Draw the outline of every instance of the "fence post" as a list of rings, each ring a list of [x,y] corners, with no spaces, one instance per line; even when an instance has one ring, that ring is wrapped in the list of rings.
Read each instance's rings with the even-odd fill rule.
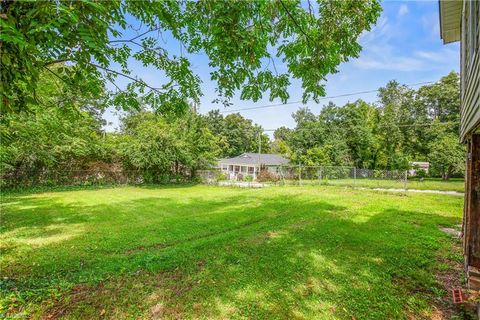
[[[301,167],[301,163],[299,163],[299,185],[301,185],[301,174],[302,172],[301,169],[302,171]]]
[[[408,174],[408,170],[405,170],[404,175],[404,189],[406,193],[407,190],[407,184]]]
[[[356,167],[352,168],[355,169],[353,171],[354,175],[353,188],[355,188],[356,184]]]

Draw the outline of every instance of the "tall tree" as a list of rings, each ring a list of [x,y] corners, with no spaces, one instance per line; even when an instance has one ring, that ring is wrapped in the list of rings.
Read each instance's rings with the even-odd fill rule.
[[[404,85],[402,85],[395,81],[389,81],[385,87],[379,89],[379,107],[380,117],[378,127],[379,146],[380,150],[378,157],[379,166],[388,169],[406,169],[410,163],[407,154],[412,154],[405,149],[415,150],[416,141],[412,135],[415,131],[414,124],[415,118],[410,111],[413,104],[413,90]],[[425,119],[416,117],[418,120]]]
[[[338,110],[338,125],[344,130],[344,138],[346,143],[350,150],[351,157],[355,166],[362,168],[374,168],[376,165],[376,157],[378,146],[378,140],[375,134],[378,124],[378,112],[374,105],[359,100],[353,103],[348,103]]]
[[[447,122],[456,123],[457,125],[452,128],[452,131],[457,133],[460,116],[460,93],[459,89],[460,85],[460,79],[458,73],[452,71],[447,75],[441,78],[440,81],[430,85],[425,85],[418,90],[417,99],[431,119],[436,119],[441,122]]]
[[[444,133],[431,142],[430,149],[429,159],[431,163],[433,172],[437,172],[444,180],[448,180],[452,174],[456,173],[463,172],[464,168],[465,154],[465,147],[458,143],[458,136],[451,133]]]
[[[218,110],[213,110],[208,113],[204,117],[207,125],[210,130],[219,140],[219,145],[222,150],[222,157],[231,157],[239,155],[246,152],[257,152],[259,149],[259,138],[260,136],[261,150],[264,153],[268,153],[269,149],[269,137],[263,133],[263,129],[258,125],[253,123],[252,120],[245,118],[238,113],[230,114],[224,117]]]
[[[102,159],[106,156],[102,146],[101,135],[101,127],[103,123],[101,115],[105,105],[103,91],[95,93],[89,92],[64,92],[65,84],[47,71],[43,71],[40,76],[35,94],[37,100],[42,105],[29,104],[29,109],[14,113],[2,114],[0,124],[0,175],[13,174],[19,177],[31,175],[48,170],[72,170],[79,169],[91,162]]]
[[[127,166],[138,169],[143,170],[150,182],[156,182],[160,179],[174,175],[183,176],[187,173],[193,176],[196,170],[206,168],[214,164],[219,152],[216,139],[203,122],[196,114],[190,113],[183,117],[170,122],[166,118],[149,111],[141,111],[129,115],[123,119],[123,138],[120,144],[120,151]]]

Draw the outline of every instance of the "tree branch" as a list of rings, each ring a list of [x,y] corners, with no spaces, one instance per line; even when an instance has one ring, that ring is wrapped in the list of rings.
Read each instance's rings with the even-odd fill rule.
[[[156,88],[149,85],[142,80],[140,78],[140,80],[126,74],[101,66],[91,62],[89,62],[89,64],[95,67],[103,70],[117,75],[122,76],[133,81],[142,85],[158,93],[162,92],[161,91],[161,88]]]
[[[47,66],[54,64],[59,63],[70,61],[72,60],[70,58],[66,58],[64,59],[58,59],[47,62],[44,65],[44,67]]]
[[[64,79],[52,70],[47,67],[48,66],[43,66],[44,70],[45,69],[51,73],[56,77],[66,84],[69,85],[65,79]]]
[[[297,22],[296,20],[285,5],[282,0],[279,0],[280,3],[288,15],[295,25],[300,31],[307,39],[307,41],[313,42],[310,38],[300,26]]]
[[[122,91],[111,79],[107,77],[107,79],[110,83],[114,85],[119,92],[123,92]]]
[[[306,0],[308,1],[308,6],[310,15],[313,17],[314,17],[312,5],[311,6],[310,0]]]
[[[157,26],[157,27],[146,31],[130,39],[123,39],[113,40],[108,43],[112,43],[127,42],[129,42],[133,41],[151,32],[156,31],[162,28],[160,27],[162,26]]]

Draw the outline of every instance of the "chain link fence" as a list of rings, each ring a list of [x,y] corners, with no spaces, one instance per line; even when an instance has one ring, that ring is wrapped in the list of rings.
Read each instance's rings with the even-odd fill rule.
[[[118,185],[164,184],[175,183],[182,183],[196,181],[196,175],[192,175],[189,171],[176,174],[171,172],[163,172],[152,170],[93,170],[48,170],[12,172],[0,176],[0,188],[3,190],[9,190],[24,189],[40,187],[73,186]]]
[[[299,185],[303,186],[310,185],[323,185],[340,186],[356,188],[387,189],[395,189],[404,190],[408,189],[408,171],[400,170],[380,170],[362,169],[353,167],[335,166],[303,166],[299,165],[295,166],[280,166],[273,169],[266,170],[264,175],[261,170],[255,180],[250,177],[244,177],[237,175],[230,179],[231,175],[227,172],[218,168],[203,170],[197,172],[199,178],[202,182],[207,184],[234,185],[242,186],[247,185],[254,187],[258,184],[267,185],[279,185],[290,186]]]
[[[164,172],[140,170],[45,170],[18,174],[12,173],[2,176],[0,186],[3,190],[42,187],[65,186],[115,185],[167,184],[172,183],[199,182],[212,185],[223,185],[243,187],[261,187],[273,185],[288,186],[327,185],[357,188],[386,189],[392,189],[407,190],[409,183],[407,171],[398,171],[362,169],[351,167],[329,166],[298,166],[281,166],[260,171],[255,177],[244,175],[236,175],[232,177],[229,173],[219,168],[214,168],[203,170],[198,170],[194,173],[174,174],[170,172]]]

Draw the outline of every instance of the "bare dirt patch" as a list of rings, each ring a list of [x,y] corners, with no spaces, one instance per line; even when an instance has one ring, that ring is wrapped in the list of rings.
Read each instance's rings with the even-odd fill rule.
[[[461,231],[457,229],[453,228],[450,228],[444,227],[439,229],[447,234],[451,235],[453,237],[460,238],[461,234]]]
[[[445,292],[445,294],[440,301],[435,302],[435,310],[432,316],[432,319],[440,320],[447,319],[451,319],[455,316],[459,316],[468,318],[464,310],[453,304],[451,292],[455,288],[460,288],[463,286],[462,281],[464,273],[462,262],[454,258],[462,256],[462,251],[461,242],[457,236],[452,233],[448,233],[455,237],[450,249],[450,253],[446,256],[441,256],[437,258],[440,264],[441,265],[446,266],[437,271],[436,276],[437,281]],[[453,230],[459,232],[455,229],[451,229]]]

